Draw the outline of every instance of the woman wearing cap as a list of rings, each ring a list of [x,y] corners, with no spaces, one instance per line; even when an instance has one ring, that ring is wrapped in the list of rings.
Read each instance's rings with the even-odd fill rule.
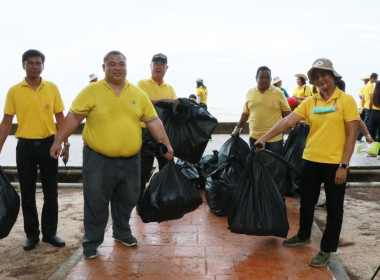
[[[334,81],[342,78],[335,70],[330,60],[321,58],[316,60],[308,73],[311,84],[316,84],[321,92],[303,101],[287,118],[281,120],[266,134],[257,141],[264,146],[257,151],[264,149],[267,141],[284,131],[301,120],[307,120],[310,126],[310,131],[306,141],[306,146],[302,156],[305,162],[302,172],[302,177],[300,187],[301,200],[300,204],[300,227],[296,236],[284,240],[283,246],[299,246],[309,244],[314,216],[314,207],[317,203],[321,184],[325,183],[327,218],[326,227],[321,242],[321,251],[310,260],[310,265],[316,267],[324,267],[329,261],[331,251],[336,253],[342,224],[344,199],[348,167],[354,149],[359,117],[356,103],[352,96],[343,92],[335,86]]]
[[[196,81],[197,87],[197,104],[198,102],[200,106],[206,110],[207,110],[207,98],[208,92],[206,87],[203,83],[203,79],[202,78],[198,78]]]
[[[308,81],[308,78],[303,74],[295,74],[295,77],[297,77],[296,81],[298,86],[295,89],[293,93],[293,96],[297,99],[298,103],[299,106],[300,103],[308,97],[313,95],[312,94],[310,87],[306,86],[306,81]]]
[[[258,68],[256,75],[257,86],[249,90],[246,96],[246,100],[240,120],[232,133],[232,137],[238,135],[246,122],[249,121],[250,138],[249,141],[252,148],[253,143],[268,131],[270,130],[273,125],[283,117],[288,115],[291,111],[287,101],[282,91],[278,88],[271,85],[271,71],[267,66],[262,66]],[[267,149],[278,154],[282,154],[283,140],[282,135],[279,135],[270,140],[267,145]]]
[[[282,81],[280,77],[277,76],[273,78],[273,84],[274,86],[279,88],[284,93],[285,97],[289,97],[288,93],[287,92],[283,87],[282,89]]]

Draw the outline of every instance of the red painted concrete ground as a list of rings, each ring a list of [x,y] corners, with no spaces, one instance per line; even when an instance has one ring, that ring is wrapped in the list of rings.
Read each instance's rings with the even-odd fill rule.
[[[204,202],[197,210],[186,215],[182,219],[166,222],[144,224],[134,210],[131,225],[133,233],[140,243],[137,247],[128,247],[114,241],[112,237],[112,226],[107,230],[104,243],[99,248],[99,258],[89,260],[82,258],[67,276],[65,280],[96,279],[132,279],[167,280],[175,279],[188,280],[211,280],[274,279],[278,280],[293,279],[323,280],[334,279],[328,267],[322,268],[311,268],[307,262],[318,252],[318,247],[314,242],[307,246],[294,248],[284,247],[282,244],[283,238],[253,236],[231,233],[227,227],[227,217],[216,217]],[[298,202],[293,198],[286,199],[290,229],[288,236],[294,236],[298,228]]]

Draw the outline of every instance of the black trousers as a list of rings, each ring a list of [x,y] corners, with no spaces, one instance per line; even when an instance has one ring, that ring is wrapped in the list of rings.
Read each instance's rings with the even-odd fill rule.
[[[314,208],[318,201],[321,184],[324,183],[324,185],[326,196],[326,202],[327,218],[325,230],[321,242],[321,251],[326,252],[336,252],[342,225],[343,217],[344,198],[345,194],[346,184],[338,185],[334,183],[336,172],[339,166],[338,164],[331,164],[319,163],[306,160],[302,172],[301,185],[300,192],[301,196],[300,219],[300,227],[297,236],[302,239],[309,239],[311,235],[311,230],[314,218]]]
[[[58,193],[57,189],[58,181],[58,160],[50,157],[50,149],[54,141],[54,136],[42,139],[19,139],[16,148],[16,160],[21,192],[22,206],[24,221],[24,230],[28,238],[38,238],[40,233],[39,226],[39,222],[35,196],[36,192],[37,168],[39,167],[44,198],[41,220],[41,229],[43,236],[56,236],[58,219]]]
[[[363,109],[361,114],[360,115],[361,120],[365,121],[363,120],[365,120],[366,110],[367,109]],[[357,140],[361,140],[363,136],[363,135],[360,130],[358,130],[357,135]]]
[[[380,110],[377,110],[373,109],[370,116],[369,121],[369,127],[368,127],[371,137],[375,140],[373,141],[379,142],[380,140]]]

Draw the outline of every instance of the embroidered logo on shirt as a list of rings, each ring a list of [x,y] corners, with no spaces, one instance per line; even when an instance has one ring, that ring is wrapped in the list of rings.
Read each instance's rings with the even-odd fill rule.
[[[135,100],[132,100],[132,104],[136,104]]]
[[[49,110],[50,109],[50,105],[48,104],[49,103],[45,104],[45,109]]]

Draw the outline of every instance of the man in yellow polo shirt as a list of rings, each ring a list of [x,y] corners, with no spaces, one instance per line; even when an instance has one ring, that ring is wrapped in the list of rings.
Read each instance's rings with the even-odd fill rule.
[[[11,129],[14,116],[17,116],[18,126],[15,136],[18,140],[16,151],[16,158],[22,201],[22,206],[24,221],[24,229],[27,239],[23,247],[25,251],[32,250],[38,244],[40,232],[35,194],[36,190],[37,169],[39,166],[44,199],[41,221],[42,241],[57,247],[65,247],[65,242],[60,238],[56,236],[58,219],[58,193],[57,189],[58,175],[58,159],[52,159],[49,155],[49,151],[57,131],[54,120],[54,116],[59,128],[64,120],[64,107],[57,85],[42,79],[41,74],[44,68],[45,55],[37,50],[30,49],[22,55],[22,66],[26,73],[25,79],[9,89],[6,99],[3,119],[0,125],[0,152]],[[68,159],[69,151],[69,144],[65,137],[65,144],[62,153],[65,163]]]
[[[170,102],[176,104],[180,103],[172,86],[164,82],[164,77],[168,69],[167,60],[167,56],[161,53],[153,55],[150,66],[151,74],[151,78],[138,81],[138,87],[144,91],[148,96],[153,105],[159,102]],[[149,181],[154,161],[154,156],[148,148],[149,143],[155,143],[150,134],[143,123],[143,142],[141,152],[141,188],[140,197],[145,189],[147,181]],[[160,169],[167,163],[167,159],[157,154],[156,156]]]
[[[58,133],[50,152],[51,156],[55,158],[59,156],[63,139],[72,133],[79,124],[86,118],[83,134],[84,145],[83,150],[84,221],[85,234],[82,240],[83,253],[86,258],[94,258],[98,256],[97,249],[104,239],[104,233],[109,214],[108,209],[110,201],[113,226],[113,236],[116,241],[128,246],[137,246],[137,240],[132,234],[129,224],[130,215],[139,198],[141,165],[139,152],[142,144],[142,136],[140,122],[144,122],[153,136],[167,146],[168,152],[164,155],[168,159],[172,159],[173,151],[163,126],[152,104],[144,92],[126,80],[126,58],[120,51],[111,51],[104,57],[102,66],[105,73],[105,79],[90,84],[80,92],[73,102],[62,128]]]
[[[364,78],[359,79],[362,80],[364,82],[364,86],[360,88],[359,93],[360,104],[359,108],[359,112],[361,120],[365,121],[365,117],[366,111],[364,106],[365,102],[365,95],[366,89],[365,85],[367,84],[370,79],[370,77],[368,76]],[[357,140],[361,142],[363,135],[359,129],[357,135]]]
[[[249,139],[251,147],[256,141],[258,139],[270,130],[273,126],[275,124],[285,116],[289,115],[291,111],[286,98],[281,90],[271,84],[271,71],[266,65],[258,68],[256,76],[257,86],[249,90],[246,96],[246,101],[243,108],[243,112],[239,121],[231,135],[238,135],[241,129],[246,122],[249,121],[250,139]],[[278,135],[272,139],[267,143],[267,149],[272,151],[278,154],[282,154],[283,140],[282,135]]]
[[[364,94],[364,104],[365,112],[365,117],[364,121],[367,126],[371,134],[372,131],[371,125],[370,123],[372,112],[372,108],[370,108],[370,96],[373,92],[374,90],[374,88],[373,84],[377,82],[378,78],[378,74],[377,73],[373,73],[370,75],[370,79],[368,82],[365,86],[365,89],[363,90]],[[372,138],[375,139],[377,138],[377,135],[371,135]]]

